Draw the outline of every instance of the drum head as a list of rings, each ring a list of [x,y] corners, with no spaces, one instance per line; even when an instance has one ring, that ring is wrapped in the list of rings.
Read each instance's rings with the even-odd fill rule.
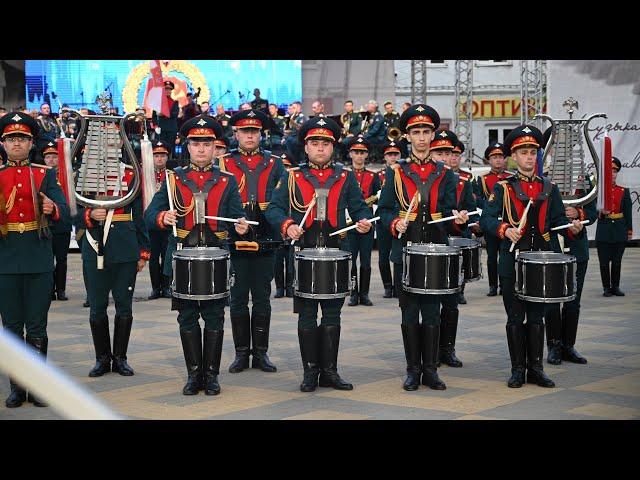
[[[523,261],[529,263],[551,264],[558,263],[560,264],[576,262],[576,256],[546,251],[532,251],[530,252],[521,252],[518,257],[519,261]]]
[[[449,245],[452,246],[458,247],[462,249],[477,248],[479,247],[479,243],[477,240],[460,237],[449,237]]]
[[[229,251],[216,247],[192,247],[174,251],[173,258],[187,260],[215,260],[227,258],[229,257]]]
[[[351,252],[346,252],[336,248],[311,248],[309,249],[305,249],[295,253],[295,258],[299,260],[320,261],[330,261],[343,260],[351,258]]]
[[[415,244],[409,245],[403,248],[403,251],[408,254],[419,255],[434,255],[455,256],[460,254],[460,250],[458,247],[429,243],[431,244]]]

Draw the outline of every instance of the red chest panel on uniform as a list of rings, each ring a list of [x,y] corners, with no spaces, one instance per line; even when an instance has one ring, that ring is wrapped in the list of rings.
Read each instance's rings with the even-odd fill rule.
[[[439,186],[444,176],[445,170],[443,169],[439,177],[436,178],[430,190],[430,199],[429,203],[430,207],[430,213],[437,213],[437,205]],[[410,165],[411,170],[419,175],[422,182],[426,182],[430,174],[435,170],[436,166],[433,162],[429,162],[425,165],[420,165],[413,163]],[[415,194],[417,187],[411,178],[405,175],[405,173],[400,167],[401,178],[409,197],[407,202],[409,203]]]
[[[365,170],[359,171],[354,170],[354,174],[362,192],[364,198],[368,198],[371,194],[372,196],[371,187],[375,178],[375,174],[371,172]]]
[[[29,172],[29,167],[25,166],[18,167],[8,167],[0,172],[0,191],[2,192],[5,202],[9,202],[10,196],[15,185],[16,193],[11,211],[7,214],[7,221],[13,223],[21,223],[31,222],[36,220],[33,202],[33,196],[31,186],[31,180]],[[32,167],[34,182],[38,192],[46,174],[46,169],[36,167]],[[37,198],[39,196],[36,191]]]
[[[210,190],[207,197],[206,206],[206,214],[212,216],[217,216],[219,211],[221,197],[228,184],[228,180],[222,174],[218,181]],[[198,190],[203,191],[205,183],[213,177],[212,172],[203,172],[191,171],[187,173],[187,178],[196,184]],[[193,198],[193,194],[188,186],[184,184],[180,178],[176,174],[176,188],[179,189],[183,205],[186,207],[191,204]],[[194,226],[194,219],[195,211],[193,211],[185,217],[185,230],[191,230]],[[213,231],[218,231],[218,222],[215,220],[207,219],[207,223]]]
[[[611,213],[622,213],[622,201],[624,196],[625,188],[618,186],[614,186],[612,192],[613,198],[613,202],[612,204],[613,210]]]
[[[532,182],[520,181],[520,183],[522,190],[530,199],[535,200],[538,194],[542,193],[544,184],[540,182]],[[527,204],[518,199],[514,188],[510,185],[508,185],[509,194],[511,199],[511,203],[515,206],[516,211],[519,219],[521,217]],[[548,205],[548,198],[542,202],[539,211],[538,222],[539,232],[544,233],[545,224]]]
[[[344,184],[346,180],[346,172],[343,171],[339,180],[334,183],[329,190],[327,202],[327,216],[330,224],[333,228],[337,228],[338,224],[338,204],[340,195]],[[294,180],[298,189],[302,195],[304,204],[308,204],[311,200],[315,192],[315,188],[304,176],[300,171],[295,171],[290,173],[294,175]],[[330,169],[311,169],[310,171],[318,180],[321,186],[324,186],[328,178],[333,174],[334,170]],[[304,228],[311,228],[314,219],[317,215],[317,204],[313,208],[305,223]]]
[[[165,182],[166,174],[166,169],[161,171],[156,171],[155,174],[156,183],[159,184],[161,184]]]
[[[379,179],[381,183],[381,187],[383,187],[385,183],[385,171],[384,169],[380,171],[379,170],[378,175]]]
[[[460,201],[462,192],[464,188],[465,182],[466,181],[461,178],[460,178],[457,183],[456,190],[456,204],[458,205]]]
[[[267,201],[266,196],[266,190],[269,177],[274,164],[273,159],[269,159],[266,167],[262,171],[258,180],[258,202],[263,203]],[[224,160],[226,170],[233,175],[240,186],[243,182],[244,171],[236,164],[234,157],[225,157]],[[264,162],[264,158],[262,154],[250,155],[252,156],[240,155],[241,161],[248,167],[250,172],[254,172],[260,163]],[[248,188],[246,185],[247,180],[245,179],[243,188],[240,191],[241,200],[245,204],[248,200]]]

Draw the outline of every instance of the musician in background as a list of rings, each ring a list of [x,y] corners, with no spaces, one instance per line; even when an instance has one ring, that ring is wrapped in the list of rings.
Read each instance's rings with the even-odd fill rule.
[[[14,335],[22,342],[26,331],[26,343],[46,358],[48,349],[47,320],[51,299],[54,264],[51,238],[46,229],[47,223],[69,222],[69,209],[62,190],[56,181],[55,172],[47,167],[29,163],[29,155],[39,134],[39,123],[28,115],[14,111],[0,118],[0,137],[6,148],[7,160],[0,168],[0,317],[5,331]],[[5,401],[6,408],[16,408],[28,401],[39,407],[47,406],[10,378],[11,393]]]
[[[458,143],[456,134],[448,130],[438,130],[430,146],[430,159],[442,162],[454,172],[454,179],[456,186],[456,210],[467,213],[476,210],[476,203],[474,198],[470,181],[471,176],[460,170],[459,164],[454,161],[452,153]],[[461,368],[463,364],[456,355],[455,346],[459,316],[458,303],[466,303],[462,292],[458,293],[441,295],[440,330],[439,353],[438,367],[442,363],[455,368]],[[454,222],[446,222],[446,227],[450,236],[471,238],[471,232],[466,224],[458,224]]]
[[[552,251],[551,228],[572,223],[572,228],[561,230],[563,235],[571,239],[585,233],[579,220],[568,221],[558,187],[547,179],[536,175],[537,156],[538,150],[543,143],[542,133],[532,125],[521,125],[510,132],[505,139],[503,149],[505,153],[509,153],[516,163],[518,170],[516,174],[496,183],[480,218],[480,226],[485,233],[495,232],[500,241],[500,252],[498,270],[503,291],[503,301],[507,317],[506,331],[512,367],[512,374],[507,384],[509,388],[521,388],[525,382],[525,362],[526,366],[526,382],[549,388],[555,387],[555,383],[547,376],[543,369],[544,329],[543,317],[545,309],[544,303],[524,301],[515,296],[515,272],[517,251]],[[531,199],[533,202],[522,225],[520,217]],[[515,250],[510,252],[511,244],[515,242]]]
[[[50,228],[52,235],[52,246],[55,259],[55,268],[53,273],[54,279],[54,287],[52,291],[52,300],[67,301],[66,291],[67,261],[72,228],[72,222],[70,218],[53,223]],[[56,180],[59,186],[60,184],[58,166],[58,151],[56,142],[48,142],[41,147],[41,155],[46,165],[55,171]],[[68,205],[68,199],[65,199]]]
[[[614,156],[612,161],[613,211],[600,211],[598,219],[598,224],[596,232],[596,240],[601,276],[605,297],[626,295],[619,288],[621,272],[621,264],[627,241],[631,239],[633,234],[632,211],[632,203],[629,189],[616,184],[617,177],[621,168],[621,161]]]
[[[390,258],[392,243],[392,236],[388,229],[383,226],[382,222],[378,221],[376,224],[376,228],[379,256],[378,261],[381,279],[384,287],[384,293],[383,298],[397,298],[397,289],[403,287],[400,285],[393,285],[393,280],[390,265]],[[401,157],[401,153],[400,149],[396,143],[392,141],[388,141],[383,147],[383,153],[386,167],[391,167],[396,164]],[[386,169],[384,168],[378,171],[378,176],[380,183],[380,188],[383,188],[386,181]]]
[[[307,118],[302,111],[302,102],[296,101],[289,105],[289,109],[290,117],[285,127],[283,143],[284,147],[284,152],[294,163],[298,164],[304,162],[304,152],[301,145],[298,140],[298,133],[302,125],[306,122]]]
[[[200,111],[202,115],[211,115],[210,108],[210,104],[208,101],[204,101],[199,104]],[[224,114],[224,109],[223,112]]]
[[[392,102],[388,101],[384,103],[385,113],[383,116],[386,130],[388,132],[389,128],[397,127],[400,118],[400,114],[394,110]]]
[[[411,107],[411,103],[409,102],[404,102],[402,105],[402,112],[400,113],[404,113],[404,111]]]
[[[188,103],[180,108],[180,112],[178,117],[181,125],[193,118],[202,113],[194,98],[194,94],[190,92],[187,95],[187,101]]]
[[[140,192],[131,203],[116,209],[78,207],[76,230],[82,228],[86,229],[82,239],[82,258],[90,307],[90,324],[96,357],[96,364],[89,373],[89,377],[98,377],[112,371],[124,376],[131,376],[135,374],[127,361],[127,352],[133,321],[132,305],[137,273],[143,269],[150,257],[150,244],[148,232],[143,220],[142,196]],[[107,312],[110,291],[115,303],[114,334],[112,350],[109,332],[109,320]],[[107,238],[104,242],[104,269],[98,269],[98,243],[104,231]],[[135,172],[133,166],[125,164],[122,184],[133,185]],[[123,196],[127,193],[110,190],[106,193],[111,196]]]
[[[337,146],[340,151],[345,162],[349,161],[348,154],[348,144],[352,138],[360,134],[361,133],[362,119],[359,113],[354,112],[352,99],[344,102],[344,112],[341,116],[342,127],[343,125],[340,141]]]
[[[269,131],[268,139],[265,143],[265,148],[269,149],[275,156],[281,156],[283,152],[282,141],[283,140],[284,120],[283,116],[278,115],[278,108],[276,104],[269,104],[269,114],[273,122],[272,127]]]
[[[477,176],[474,182],[474,193],[476,197],[477,206],[484,210],[491,195],[494,187],[496,183],[505,179],[512,175],[511,173],[506,171],[506,156],[502,144],[497,142],[492,142],[485,150],[483,158],[487,161],[492,169],[487,173]],[[498,296],[498,256],[500,249],[500,239],[491,231],[483,233],[485,240],[487,255],[487,267],[489,282],[489,291],[486,296]],[[502,287],[500,284],[500,296],[503,292]]]
[[[447,387],[437,374],[440,331],[440,295],[422,295],[405,291],[402,287],[403,256],[402,249],[407,242],[420,243],[446,243],[446,231],[442,224],[428,225],[429,221],[456,214],[455,209],[456,184],[453,172],[441,163],[430,158],[430,146],[440,122],[440,117],[436,110],[426,104],[415,104],[402,114],[399,123],[400,130],[407,135],[411,142],[410,158],[399,162],[396,168],[387,167],[385,184],[381,194],[378,211],[384,226],[393,236],[391,257],[394,269],[394,280],[402,314],[402,333],[407,364],[407,377],[402,387],[407,391],[417,391],[421,383],[435,390],[443,390]],[[466,223],[468,216],[461,214],[454,221],[460,224]],[[411,211],[407,214],[413,198],[419,198],[413,205]]]
[[[309,161],[284,173],[279,180],[266,213],[267,219],[287,242],[294,238],[302,248],[315,248],[323,245],[319,243],[324,239],[327,247],[345,249],[344,240],[346,233],[330,237],[330,233],[344,227],[346,223],[345,212],[347,208],[351,217],[357,224],[357,231],[364,235],[371,230],[370,214],[352,172],[346,171],[340,163],[332,163],[333,149],[340,136],[341,128],[335,121],[326,117],[314,117],[303,124],[298,135]],[[337,364],[340,336],[340,314],[345,298],[318,300],[295,296],[294,301],[294,312],[298,312],[298,336],[304,371],[304,377],[300,387],[301,392],[313,392],[318,387],[330,387],[340,390],[353,390],[353,385],[341,378],[337,371]],[[314,207],[304,226],[300,224],[313,197],[321,189],[328,189],[326,196],[318,194],[319,202],[325,202],[324,208]],[[318,305],[322,308],[321,325],[317,325]],[[325,211],[328,218],[318,218],[318,211]]]
[[[231,126],[229,123],[231,116],[226,113],[223,105],[219,103],[216,107],[216,111],[215,120],[222,126],[224,133],[224,137],[229,138],[229,139],[233,137],[233,131]]]
[[[163,274],[167,261],[171,262],[171,259],[166,256],[169,232],[168,230],[163,230],[149,229],[149,234],[151,249],[151,255],[149,261],[149,271],[152,288],[152,292],[147,300],[152,300],[160,298],[171,298],[171,277]],[[159,140],[152,144],[156,190],[154,191],[159,191],[166,182],[167,163],[169,156],[169,147]]]
[[[268,206],[274,189],[284,170],[281,159],[260,149],[261,132],[271,126],[271,119],[259,110],[240,111],[232,116],[230,123],[235,129],[239,146],[219,159],[220,170],[233,173],[239,186],[239,191],[248,220],[258,221],[259,225],[251,228],[251,241],[247,244],[234,243],[231,247],[231,264],[236,278],[231,288],[230,313],[236,356],[229,368],[230,373],[237,373],[249,368],[249,355],[252,355],[252,367],[267,372],[276,372],[276,368],[267,355],[271,317],[270,295],[275,263],[275,251],[280,245],[277,234],[264,217],[264,213]],[[249,312],[249,294],[251,294],[252,308]]]
[[[348,232],[348,248],[352,255],[352,265],[351,276],[356,280],[347,306],[356,306],[360,304],[366,306],[373,306],[368,294],[370,285],[371,273],[371,254],[374,242],[374,233],[373,229],[366,234],[361,234],[353,230]],[[353,137],[349,143],[349,154],[352,164],[352,171],[360,188],[364,200],[369,210],[369,218],[374,217],[372,205],[378,201],[377,193],[380,189],[380,182],[376,172],[364,168],[369,152],[368,142],[361,137]],[[358,282],[357,267],[357,260],[360,253],[360,282]]]
[[[386,130],[383,116],[378,110],[378,103],[374,100],[370,100],[367,105],[367,110],[370,115],[367,121],[364,122],[362,128],[364,139],[368,141],[370,146],[370,159],[373,163],[380,158],[379,151],[386,140]]]
[[[323,103],[318,100],[317,100],[312,103],[312,108],[313,116],[325,115],[324,108],[325,108]]]
[[[178,125],[179,105],[177,101],[173,100],[171,96],[172,92],[175,88],[175,84],[170,81],[164,81],[164,91],[169,107],[169,116],[165,116],[160,112],[154,111],[152,117],[153,121],[160,129],[160,133],[158,139],[166,145],[171,145],[171,151],[173,151],[173,145],[175,145],[177,140]]]
[[[267,99],[263,99],[260,97],[261,93],[259,89],[255,87],[253,94],[255,98],[250,103],[250,109],[258,110],[265,114],[269,115],[269,103]]]
[[[55,118],[52,114],[50,105],[47,103],[42,103],[40,107],[40,111],[37,115],[37,119],[40,124],[42,131],[41,136],[42,140],[54,141],[61,136],[60,135],[61,130]]]
[[[244,214],[238,191],[238,186],[233,175],[221,171],[213,166],[215,140],[223,137],[223,129],[212,116],[199,116],[185,123],[181,130],[181,135],[186,138],[191,164],[168,172],[171,186],[169,191],[165,180],[145,212],[145,223],[151,231],[170,232],[175,224],[178,238],[169,232],[167,258],[171,258],[179,240],[186,249],[197,246],[224,247],[231,230],[243,236],[248,230],[248,225],[242,218]],[[204,389],[205,395],[217,395],[221,391],[218,379],[224,333],[224,316],[225,298],[200,301],[172,298],[172,310],[177,310],[181,341],[188,374],[188,379],[182,391],[183,395],[196,395]],[[204,228],[204,246],[200,238],[201,232],[196,220],[195,195],[204,192],[206,199],[204,203],[205,215],[241,219],[233,227],[230,223],[207,219]],[[172,277],[172,262],[165,262],[164,275]],[[204,322],[204,336],[199,324],[200,316]],[[173,198],[174,210],[170,210],[169,195]]]

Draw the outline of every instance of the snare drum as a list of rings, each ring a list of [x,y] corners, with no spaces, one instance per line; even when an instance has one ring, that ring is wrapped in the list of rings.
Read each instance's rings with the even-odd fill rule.
[[[228,251],[215,247],[194,247],[175,251],[172,258],[173,274],[172,295],[177,298],[192,300],[208,300],[224,298],[230,295],[229,274],[229,263],[230,255]]]
[[[350,295],[353,284],[349,277],[351,253],[334,248],[310,248],[295,252],[295,265],[294,296],[319,300],[326,299],[344,298]]]
[[[516,296],[523,301],[542,303],[559,303],[575,300],[577,287],[575,274],[577,262],[575,256],[545,251],[520,252],[517,261],[517,279],[515,289]]]
[[[403,267],[402,284],[404,290],[412,293],[432,295],[439,295],[456,293],[460,291],[464,280],[462,273],[462,254],[460,248],[451,246],[435,244],[412,244],[403,248]]]
[[[461,237],[449,237],[449,245],[461,248],[463,262],[462,267],[465,283],[472,282],[482,279],[481,254],[480,244],[477,240]]]

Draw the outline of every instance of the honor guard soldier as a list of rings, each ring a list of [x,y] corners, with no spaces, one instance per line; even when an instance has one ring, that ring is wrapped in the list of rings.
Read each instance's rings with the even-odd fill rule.
[[[276,368],[267,355],[271,314],[270,295],[275,263],[275,251],[281,244],[276,230],[270,226],[263,214],[268,207],[274,189],[284,170],[281,159],[259,148],[261,131],[270,127],[271,123],[269,117],[260,111],[251,109],[238,112],[230,119],[230,124],[236,128],[236,136],[239,146],[220,159],[220,169],[233,174],[237,182],[247,219],[260,222],[259,226],[251,228],[252,241],[250,245],[231,244],[231,264],[236,278],[231,288],[230,313],[236,356],[229,368],[230,373],[238,373],[249,367],[249,355],[253,354],[252,367],[267,372],[276,372]],[[250,314],[248,305],[250,292],[253,306]]]
[[[422,376],[422,384],[437,390],[443,390],[447,387],[437,374],[440,330],[440,295],[422,295],[408,292],[401,288],[403,248],[407,243],[446,243],[447,234],[443,223],[428,225],[429,221],[456,214],[456,222],[465,223],[469,218],[455,211],[456,184],[453,172],[442,163],[429,158],[430,146],[440,122],[439,114],[430,105],[416,104],[404,111],[398,126],[411,142],[411,153],[407,160],[398,162],[399,168],[387,168],[385,184],[378,204],[382,223],[393,236],[391,258],[394,265],[394,281],[402,314],[402,332],[407,363],[407,377],[402,388],[408,391],[418,390]],[[422,324],[418,323],[422,313]]]
[[[159,298],[171,298],[171,277],[163,274],[167,261],[171,263],[171,258],[167,259],[166,255],[168,243],[169,232],[165,230],[148,229],[151,248],[151,254],[149,262],[149,270],[152,287],[152,292],[148,299],[153,300]],[[159,139],[152,144],[154,167],[156,192],[158,192],[166,182],[167,163],[171,148]]]
[[[0,166],[2,166],[7,160],[7,155],[6,151],[2,145],[0,143]]]
[[[226,113],[223,104],[218,104],[216,108],[216,112],[215,119],[222,127],[224,132],[224,138],[229,139],[233,137],[233,130],[229,122],[231,116]]]
[[[26,342],[43,356],[48,356],[47,320],[53,286],[54,263],[51,236],[47,226],[48,222],[65,224],[70,221],[69,209],[62,190],[56,180],[55,171],[43,165],[30,164],[29,155],[40,129],[35,119],[21,112],[11,112],[0,118],[0,135],[6,149],[7,160],[0,168],[0,315],[4,329],[23,341],[26,329]],[[28,392],[10,378],[11,392],[4,405],[9,408],[20,407],[26,400],[40,407],[47,406]]]
[[[97,377],[112,371],[124,376],[135,375],[127,360],[127,352],[133,320],[132,304],[137,274],[141,271],[151,256],[149,235],[143,219],[143,207],[142,196],[140,192],[131,203],[116,209],[78,207],[78,211],[76,229],[86,229],[82,239],[82,259],[90,307],[90,325],[96,356],[96,364],[89,373],[89,377]],[[107,309],[111,291],[115,304],[113,350],[111,346]],[[134,181],[134,169],[128,165],[124,165],[123,184],[132,185]],[[104,250],[103,265],[98,265],[101,235],[104,239]],[[106,193],[110,196],[124,196],[127,192],[115,192],[110,190]],[[104,221],[104,227],[100,224]]]
[[[598,224],[596,232],[596,242],[602,282],[605,297],[626,295],[619,289],[621,270],[621,264],[627,240],[631,239],[633,234],[632,211],[632,203],[629,189],[616,184],[616,180],[621,167],[621,161],[614,156],[612,162],[613,204],[613,211],[600,211],[598,219]]]
[[[544,373],[542,360],[544,344],[544,331],[543,318],[545,307],[543,303],[524,301],[515,296],[515,270],[517,251],[547,251],[552,249],[550,233],[551,228],[569,223],[558,188],[545,177],[536,176],[537,152],[543,142],[541,133],[535,126],[521,125],[510,132],[505,139],[504,151],[510,153],[519,168],[517,174],[496,183],[480,219],[481,227],[486,233],[494,232],[501,242],[498,270],[503,291],[503,301],[507,315],[506,331],[512,367],[512,374],[507,385],[512,388],[522,387],[525,381],[525,360],[526,364],[526,381],[547,388],[555,387],[555,383]],[[572,228],[560,231],[569,238],[584,234],[582,224],[574,219]],[[511,243],[515,243],[515,250],[510,253]],[[527,211],[526,218],[520,218]]]
[[[401,285],[394,285],[390,264],[390,258],[392,243],[392,236],[388,228],[385,228],[381,221],[376,222],[376,231],[379,255],[378,263],[382,282],[384,287],[384,293],[383,298],[388,298],[397,297],[397,288],[401,288]],[[383,147],[383,154],[386,167],[391,167],[397,163],[401,156],[401,150],[397,143],[393,141],[387,141]],[[380,183],[380,188],[383,188],[386,180],[386,169],[384,168],[377,172]]]
[[[278,114],[278,108],[276,104],[269,104],[269,114],[272,120],[272,127],[268,132],[268,136],[265,140],[265,148],[268,148],[274,155],[281,156],[283,152],[282,142],[283,138],[284,122],[284,117]]]
[[[179,103],[172,99],[171,95],[173,90],[175,89],[175,84],[170,81],[164,81],[164,89],[170,113],[168,117],[164,116],[159,112],[154,111],[152,117],[154,122],[160,129],[159,139],[166,145],[170,146],[170,150],[172,151],[174,147],[178,130]]]
[[[210,116],[201,115],[184,123],[180,134],[186,138],[190,157],[190,165],[168,172],[170,189],[165,182],[154,197],[145,214],[145,222],[152,231],[171,232],[172,226],[176,226],[177,239],[173,234],[169,235],[167,257],[171,259],[178,246],[189,248],[201,246],[224,248],[231,229],[243,236],[248,230],[248,225],[243,218],[244,214],[235,177],[229,173],[222,172],[213,164],[215,145],[214,140],[224,135],[222,127]],[[195,395],[203,389],[206,395],[216,395],[221,392],[218,379],[224,333],[224,309],[227,299],[195,300],[172,298],[172,309],[179,312],[177,317],[188,377],[183,390],[183,395]],[[203,215],[242,219],[232,227],[228,223],[210,219],[204,220]],[[165,262],[164,275],[172,276],[172,262]],[[198,321],[201,316],[204,322],[204,338]],[[171,195],[174,210],[170,210],[169,195]]]
[[[458,139],[454,132],[446,130],[436,131],[434,138],[430,145],[430,157],[432,161],[442,162],[454,172],[456,187],[456,208],[461,212],[467,213],[475,210],[476,206],[472,191],[472,186],[469,181],[471,175],[459,169],[459,164],[454,164],[452,158],[452,152],[458,143]],[[459,315],[458,303],[467,303],[460,301],[461,292],[451,294],[441,295],[442,308],[440,314],[440,328],[439,361],[451,367],[459,368],[463,366],[462,362],[458,359],[455,353],[455,345]],[[470,229],[465,225],[459,225],[454,222],[447,222],[448,234],[471,239]]]
[[[52,291],[52,300],[67,301],[66,291],[67,261],[72,228],[72,222],[70,217],[68,218],[51,224],[50,228],[52,235],[52,241],[53,253],[55,258],[54,281],[54,287]],[[57,143],[51,142],[47,142],[41,149],[41,155],[46,165],[54,170],[56,177],[56,181],[60,186],[58,168],[58,150]],[[65,195],[66,204],[69,204],[68,200]]]
[[[369,297],[371,273],[371,254],[374,243],[374,229],[364,235],[352,230],[347,234],[349,249],[352,255],[352,265],[351,276],[356,279],[348,305],[355,306],[359,304],[367,306],[374,306]],[[378,202],[378,193],[381,187],[378,175],[373,171],[366,169],[365,165],[369,152],[369,143],[360,136],[349,141],[349,153],[352,163],[352,170],[362,192],[363,198],[370,210],[370,217],[373,217],[373,204]],[[358,283],[357,266],[357,259],[360,254],[360,274]]]
[[[283,174],[277,186],[266,214],[267,218],[272,225],[279,228],[283,238],[295,240],[301,249],[322,247],[347,249],[344,240],[346,233],[330,236],[335,231],[346,226],[346,210],[356,223],[358,232],[365,234],[371,230],[371,224],[368,220],[370,213],[353,173],[345,170],[342,164],[331,162],[334,148],[340,137],[340,126],[328,117],[315,117],[304,123],[298,135],[308,157],[308,162]],[[295,296],[294,301],[294,312],[298,314],[298,335],[304,371],[304,377],[300,387],[301,392],[313,392],[318,387],[330,387],[340,390],[353,390],[353,385],[342,379],[337,372],[337,363],[340,335],[340,314],[345,298],[325,299],[320,300]],[[317,325],[318,305],[322,308],[321,325]],[[316,201],[309,215],[304,216],[314,197]],[[305,223],[300,225],[304,217]]]
[[[513,174],[506,171],[506,156],[501,143],[494,142],[485,149],[484,158],[489,164],[491,168],[490,172],[477,177],[474,183],[474,191],[476,198],[477,206],[484,210],[491,195],[494,187],[496,183],[505,179]],[[490,232],[483,232],[485,240],[487,253],[487,268],[489,280],[489,291],[487,296],[498,296],[498,256],[500,243],[500,239],[495,236],[495,232]],[[502,285],[500,288],[500,294],[502,294]]]
[[[230,141],[227,137],[223,137],[219,139],[217,137],[214,141],[214,165],[219,167],[219,163],[220,157],[224,156],[229,150]]]
[[[294,250],[289,242],[285,242],[283,246],[276,251],[274,277],[275,277],[276,291],[274,298],[278,298],[287,297],[291,298],[294,296],[293,281],[295,273],[294,260]],[[286,171],[290,171],[294,166],[285,153],[281,158]],[[285,265],[286,267],[286,275],[285,272]]]

